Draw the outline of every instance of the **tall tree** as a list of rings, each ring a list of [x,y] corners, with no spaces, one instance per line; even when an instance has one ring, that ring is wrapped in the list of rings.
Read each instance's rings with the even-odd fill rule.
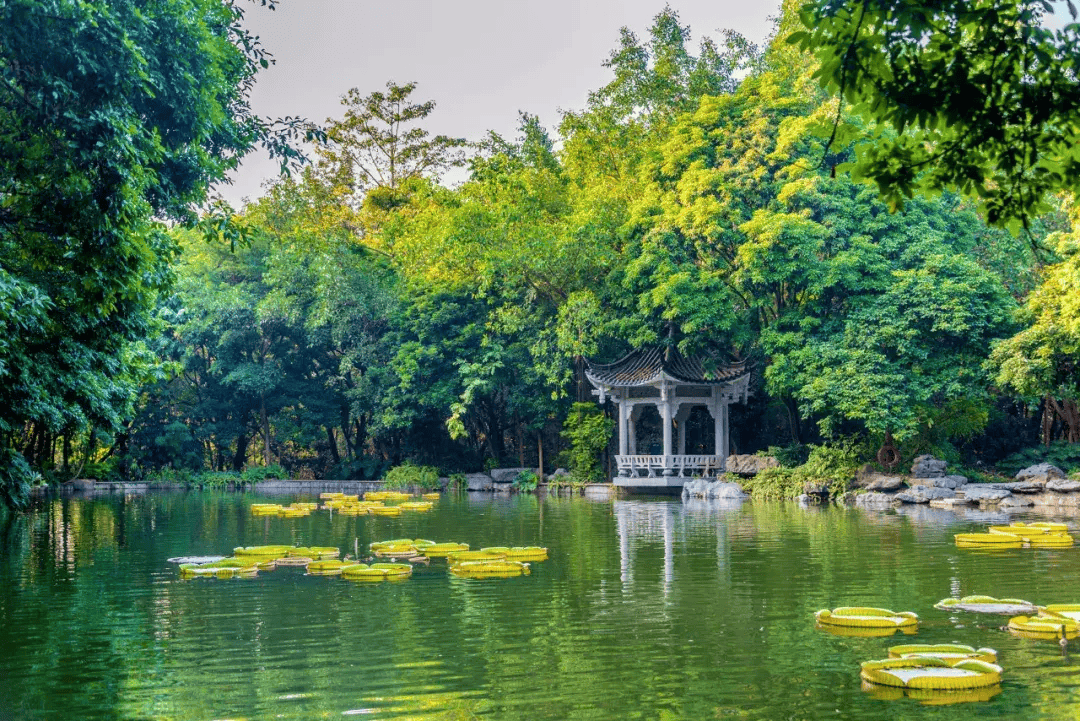
[[[168,285],[174,244],[165,233],[160,219],[193,220],[193,206],[261,139],[286,157],[295,152],[249,109],[248,96],[256,72],[270,60],[241,24],[242,10],[234,1],[70,0],[6,0],[0,4],[0,318],[5,337],[0,350],[0,493],[7,503],[20,504],[26,497],[24,453],[47,466],[57,435],[117,431],[151,365],[137,343],[147,332],[155,294]]]

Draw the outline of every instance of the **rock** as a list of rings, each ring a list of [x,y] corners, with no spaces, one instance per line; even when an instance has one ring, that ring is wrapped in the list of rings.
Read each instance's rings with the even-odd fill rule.
[[[966,477],[958,475],[946,475],[946,476],[930,479],[932,487],[955,489],[963,486],[967,484],[968,480]]]
[[[1045,489],[1051,491],[1062,493],[1080,491],[1080,481],[1076,481],[1067,479],[1051,479],[1046,482]]]
[[[963,497],[977,503],[991,502],[995,502],[1011,496],[1010,490],[976,484],[968,484],[962,490]]]
[[[816,505],[818,502],[818,500],[811,496],[807,494],[803,494],[797,497],[796,501],[802,506]]]
[[[958,497],[952,497],[950,498],[945,498],[931,499],[929,502],[930,507],[935,508],[951,510],[958,506],[964,506],[971,505],[971,501],[969,499]]]
[[[492,491],[494,483],[490,475],[483,473],[472,473],[466,474],[467,490],[472,491]]]
[[[920,485],[916,485],[906,491],[896,494],[896,498],[902,502],[919,504],[923,503],[927,503],[931,500],[935,499],[953,497],[956,493],[951,489],[937,488]]]
[[[1024,469],[1018,472],[1015,477],[1017,481],[1035,482],[1039,482],[1044,485],[1050,480],[1057,479],[1065,479],[1066,475],[1060,468],[1048,463],[1042,463]]]
[[[901,489],[905,484],[905,480],[899,476],[889,476],[881,474],[876,474],[873,476],[867,476],[863,478],[869,482],[865,487],[870,491],[891,491]]]
[[[911,476],[919,479],[944,477],[946,474],[947,461],[935,459],[932,455],[920,455],[914,459],[911,469]]]
[[[691,479],[683,485],[682,496],[684,500],[691,498],[741,500],[748,497],[739,484],[725,481],[711,481],[707,479]]]
[[[891,508],[896,501],[896,497],[891,494],[876,492],[869,492],[860,494],[855,497],[854,505],[858,507],[877,509],[884,509]]]
[[[779,467],[780,463],[777,459],[772,457],[758,456],[750,454],[742,454],[740,455],[730,455],[726,460],[725,468],[727,472],[742,475],[755,475],[759,472],[768,468]]]
[[[1006,488],[1013,493],[1042,493],[1045,489],[1045,482],[1034,480],[1027,480],[1008,484]]]
[[[75,479],[64,484],[64,485],[76,491],[91,491],[95,489],[96,481],[93,479]]]
[[[997,506],[1001,509],[1021,507],[1029,507],[1035,505],[1034,500],[1028,497],[1011,495],[1000,500]]]
[[[493,469],[488,473],[495,483],[513,483],[521,472],[526,471],[536,471],[532,468],[521,467],[519,468],[505,468]]]
[[[564,468],[557,468],[553,473],[548,476],[550,478],[565,477],[569,477],[570,473]]]

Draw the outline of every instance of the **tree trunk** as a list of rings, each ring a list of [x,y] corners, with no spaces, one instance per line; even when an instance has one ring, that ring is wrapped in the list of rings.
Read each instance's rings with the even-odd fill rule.
[[[246,459],[249,440],[247,434],[241,434],[237,439],[237,448],[232,460],[232,470],[236,472],[242,471],[244,467]]]
[[[538,474],[540,483],[544,481],[544,452],[543,445],[542,428],[537,433],[538,461]]]
[[[340,458],[337,441],[334,430],[331,426],[326,426],[327,437],[329,444],[331,457],[335,465],[340,464]]]
[[[272,462],[270,448],[270,430],[267,411],[266,412],[265,397],[260,397],[260,414],[264,444],[263,463],[264,467],[269,465]]]

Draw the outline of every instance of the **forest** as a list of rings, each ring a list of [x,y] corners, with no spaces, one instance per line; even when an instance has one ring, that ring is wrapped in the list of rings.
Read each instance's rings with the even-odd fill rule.
[[[179,482],[281,473],[300,478],[374,479],[403,464],[435,467],[441,475],[505,466],[567,466],[577,481],[601,480],[613,439],[583,376],[586,361],[610,362],[643,345],[675,346],[682,354],[751,364],[751,402],[731,407],[733,452],[763,452],[827,478],[872,461],[884,442],[894,443],[904,461],[931,452],[978,479],[1050,457],[1068,469],[1079,467],[1080,207],[1072,196],[1080,162],[1053,137],[1029,154],[1057,165],[1016,164],[1013,141],[964,147],[953,136],[929,134],[958,120],[915,116],[897,121],[920,129],[914,140],[888,124],[896,111],[870,101],[855,81],[878,82],[835,59],[852,57],[844,28],[812,17],[852,3],[785,3],[773,36],[760,48],[733,32],[697,39],[669,7],[641,32],[625,29],[605,64],[611,79],[552,129],[520,111],[517,137],[447,138],[428,122],[434,107],[417,84],[390,78],[383,89],[355,88],[343,96],[341,115],[316,123],[262,120],[251,113],[246,94],[267,55],[242,28],[243,6],[211,0],[186,0],[144,24],[138,0],[63,4],[64,23],[25,0],[2,5],[0,26],[0,494],[8,505],[23,505],[31,486],[81,477],[173,480]],[[230,208],[210,193],[244,154],[260,146],[281,159],[284,173],[241,209]],[[1060,55],[1042,61],[1076,68]],[[454,168],[465,180],[443,182]]]

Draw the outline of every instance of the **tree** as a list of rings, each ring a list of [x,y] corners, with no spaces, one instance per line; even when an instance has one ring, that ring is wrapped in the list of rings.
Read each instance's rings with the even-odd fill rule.
[[[990,222],[1025,229],[1046,207],[1047,193],[1080,189],[1080,158],[1075,154],[1080,135],[1076,121],[1080,113],[1080,86],[1075,75],[1080,67],[1080,26],[1075,23],[1077,12],[1071,0],[1065,1],[1074,22],[1054,30],[1045,22],[1055,5],[1047,0],[822,0],[803,4],[797,13],[806,30],[790,34],[789,41],[816,53],[821,65],[816,74],[824,87],[836,93],[870,124],[865,134],[843,120],[839,110],[834,114],[831,140],[841,146],[860,136],[859,157],[851,166],[854,176],[873,179],[892,208],[899,207],[916,192],[954,189],[980,201]],[[794,13],[791,1],[785,12]]]
[[[286,136],[299,128],[295,121],[286,126],[284,137],[251,113],[247,98],[256,72],[270,59],[241,25],[242,9],[232,0],[184,0],[168,3],[145,0],[39,1],[9,0],[0,4],[0,326],[5,331],[0,353],[0,494],[10,505],[23,503],[27,488],[22,457],[49,468],[59,437],[66,450],[73,436],[85,435],[89,456],[98,440],[121,429],[139,385],[153,374],[153,362],[139,344],[148,331],[155,298],[170,282],[169,261],[177,250],[160,220],[193,221],[193,207],[206,199],[207,190],[261,140],[286,160],[297,157]]]

